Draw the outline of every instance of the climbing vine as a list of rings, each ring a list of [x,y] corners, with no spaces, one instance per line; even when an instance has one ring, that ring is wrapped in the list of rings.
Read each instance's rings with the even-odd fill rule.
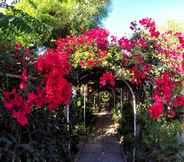
[[[56,109],[61,105],[67,105],[71,99],[72,93],[72,86],[75,74],[80,74],[81,70],[89,72],[95,69],[100,86],[104,86],[109,85],[115,88],[116,84],[116,80],[128,80],[132,85],[144,87],[144,95],[147,106],[149,116],[153,119],[157,119],[161,116],[175,117],[177,112],[184,106],[184,97],[181,91],[183,87],[184,63],[183,58],[184,34],[171,32],[161,33],[157,30],[155,22],[150,18],[145,18],[137,22],[132,22],[130,27],[133,31],[133,36],[130,38],[123,37],[118,40],[113,35],[109,41],[109,33],[104,29],[98,27],[90,30],[78,36],[69,36],[65,38],[58,38],[55,42],[55,48],[50,48],[42,55],[37,56],[28,48],[24,49],[18,44],[13,52],[7,56],[13,61],[8,65],[8,60],[5,59],[1,65],[6,69],[1,80],[2,84],[2,102],[4,107],[8,112],[12,118],[16,120],[18,124],[25,126],[29,124],[28,116],[36,109],[40,109],[47,108],[50,112]],[[19,76],[11,85],[5,86],[4,81],[8,73]],[[92,79],[89,74],[89,80]]]

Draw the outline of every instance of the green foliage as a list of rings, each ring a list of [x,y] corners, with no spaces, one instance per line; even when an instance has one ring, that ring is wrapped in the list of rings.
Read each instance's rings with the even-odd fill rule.
[[[8,49],[14,46],[17,41],[26,47],[47,45],[49,39],[55,38],[61,36],[65,36],[68,34],[78,34],[83,32],[90,28],[95,27],[107,13],[107,8],[108,0],[104,0],[99,2],[98,0],[61,0],[22,0],[14,6],[3,9],[0,10],[0,43],[1,51],[4,49]]]
[[[180,129],[180,125],[179,121],[168,120],[164,118],[162,118],[157,121],[155,121],[147,120],[144,126],[144,127],[140,129],[143,130],[141,134],[141,139],[140,144],[145,147],[140,147],[143,148],[137,151],[141,151],[139,155],[138,153],[139,158],[143,156],[144,155],[146,155],[148,159],[154,159],[155,161],[162,162],[173,162],[178,160],[177,153],[179,156],[179,151],[181,151],[183,147],[182,146],[178,144],[176,136]]]
[[[84,101],[84,97],[82,96],[77,96],[72,99],[72,103],[70,107],[70,120],[71,120],[75,121],[73,123],[73,130],[77,133],[75,134],[81,135],[85,134],[86,129],[90,128],[91,124],[90,126],[93,117],[92,113],[92,109],[90,108],[93,106],[89,104],[91,103],[87,103],[85,111],[86,111],[85,113],[86,117],[85,122],[86,122],[84,126],[84,106],[83,108],[84,104],[83,105]]]
[[[145,105],[140,104],[137,109],[138,111],[138,118],[137,122],[138,126],[138,134],[136,142],[136,159],[137,161],[146,162],[150,161],[159,162],[177,162],[183,158],[180,154],[184,147],[184,146],[177,141],[177,136],[181,131],[181,124],[179,120],[166,118],[164,117],[157,120],[150,120],[147,114],[147,111]],[[121,127],[119,130],[120,134],[122,135],[124,139],[124,143],[123,144],[126,152],[129,157],[130,161],[132,158],[132,152],[134,144],[133,129],[133,116],[132,118],[133,113],[129,110],[132,109],[130,104],[125,104],[123,110],[121,125]]]
[[[109,91],[102,91],[99,93],[100,101],[104,103],[106,102],[109,102],[110,100],[111,95],[110,95]]]
[[[52,29],[51,27],[43,23],[37,19],[30,16],[24,12],[20,10],[14,9],[14,7],[11,7],[6,9],[6,14],[1,13],[0,16],[0,45],[2,46],[6,46],[6,44],[11,45],[15,44],[15,42],[19,42],[20,43],[24,46],[32,46],[36,45],[37,46],[41,45],[47,41],[50,36]]]
[[[61,35],[64,36],[68,34],[74,34],[81,33],[87,30],[88,29],[93,27],[100,23],[101,19],[105,16],[107,15],[107,5],[109,1],[107,0],[100,0],[102,1],[96,0],[21,0],[20,2],[16,4],[16,8],[24,11],[30,15],[53,27],[54,29],[54,35],[57,36]]]
[[[51,162],[71,162],[70,157],[70,153],[76,150],[76,143],[75,137],[72,130],[69,132],[67,128],[66,119],[63,112],[59,109],[51,113],[47,111],[42,110],[35,110],[29,118],[33,121],[27,128],[19,126],[13,121],[7,118],[0,121],[0,143],[1,155],[0,159],[4,162],[15,161],[21,161],[42,162],[46,161]],[[69,152],[68,147],[69,142],[71,145],[71,152]]]
[[[121,108],[119,107],[113,107],[112,110],[112,119],[113,121],[118,123],[121,119],[122,118],[121,114],[122,116],[121,112]]]

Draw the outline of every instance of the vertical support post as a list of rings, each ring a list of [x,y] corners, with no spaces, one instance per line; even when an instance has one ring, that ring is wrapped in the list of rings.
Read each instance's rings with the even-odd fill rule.
[[[94,107],[92,107],[96,109],[96,97],[94,93],[93,103]]]
[[[123,102],[123,91],[121,87],[120,92],[120,97],[121,101],[120,99],[121,108],[121,112],[122,114]]]
[[[113,90],[114,102],[114,107],[116,107],[116,94],[115,90]]]
[[[83,89],[84,103],[83,102],[84,106],[83,113],[84,125],[85,131],[86,133],[86,106],[87,92],[87,85],[84,85]]]
[[[136,133],[137,129],[136,122],[136,98],[132,88],[131,87],[127,81],[123,80],[125,84],[126,84],[129,89],[131,93],[132,98],[132,102],[134,117],[134,133],[133,131],[134,138],[135,144],[134,142],[133,153],[133,158],[132,162],[135,162],[136,150]]]
[[[67,111],[67,130],[69,130],[70,117],[69,115],[70,115],[69,107],[69,103],[66,107]]]
[[[70,136],[70,108],[69,104],[66,105],[66,111],[67,109],[66,113],[67,121],[67,129],[68,135]],[[70,137],[69,138],[68,143],[68,150],[69,156],[71,159],[71,148]]]
[[[136,139],[137,141],[136,136],[136,130],[137,132],[136,123],[136,101],[134,93],[132,93],[133,100],[133,104],[134,116],[134,140],[135,142],[133,150],[133,162],[135,162],[136,150]]]
[[[67,131],[70,137],[70,107],[69,104],[68,105],[66,105],[66,122],[67,122]],[[70,145],[70,141],[68,140],[68,152],[70,157],[72,157],[70,156],[71,145]],[[69,137],[69,138],[71,138]]]

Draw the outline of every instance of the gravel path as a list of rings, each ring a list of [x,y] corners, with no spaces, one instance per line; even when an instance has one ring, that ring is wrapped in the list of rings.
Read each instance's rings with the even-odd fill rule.
[[[119,142],[115,135],[116,134],[115,130],[116,130],[115,126],[112,122],[112,114],[107,111],[102,111],[104,112],[98,113],[96,115],[95,129],[88,137],[88,138],[87,142],[83,145],[79,154],[79,158],[78,158],[77,162],[125,162],[127,161],[123,160],[120,152],[120,147]]]

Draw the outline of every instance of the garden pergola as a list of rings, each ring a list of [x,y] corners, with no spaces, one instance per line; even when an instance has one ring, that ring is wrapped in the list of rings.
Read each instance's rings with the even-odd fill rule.
[[[183,58],[184,36],[182,33],[175,33],[169,32],[161,34],[157,31],[155,23],[152,19],[147,18],[140,20],[138,24],[133,23],[131,27],[134,33],[131,39],[124,37],[117,41],[113,36],[111,41],[108,40],[109,34],[107,31],[98,27],[90,30],[80,35],[69,36],[65,38],[60,38],[55,41],[54,48],[48,48],[44,54],[38,56],[34,54],[34,51],[28,48],[23,48],[19,43],[14,50],[6,54],[0,62],[0,66],[2,70],[2,94],[3,120],[13,121],[21,130],[23,127],[31,129],[35,127],[35,120],[38,124],[40,119],[48,117],[48,121],[58,120],[55,124],[57,130],[60,125],[61,127],[59,115],[62,115],[60,110],[66,107],[66,115],[67,131],[70,131],[70,104],[72,97],[72,86],[79,86],[83,85],[83,116],[84,128],[86,124],[87,89],[88,85],[92,80],[98,90],[105,87],[111,87],[115,99],[115,95],[113,89],[120,88],[120,99],[121,107],[123,104],[122,86],[126,87],[131,95],[134,123],[133,135],[136,143],[137,132],[136,119],[136,107],[140,102],[143,110],[146,108],[147,112],[146,116],[150,117],[154,121],[162,117],[170,119],[175,118],[179,114],[178,110],[184,106],[184,97],[181,91],[183,87],[183,76],[184,72],[183,67],[184,63]],[[133,157],[133,161],[135,161],[136,146],[134,142]],[[15,77],[15,80],[7,79],[10,77]],[[38,114],[37,121],[33,118]],[[47,131],[49,135],[51,130]],[[70,149],[70,144],[67,148]],[[44,115],[40,115],[42,112]]]

